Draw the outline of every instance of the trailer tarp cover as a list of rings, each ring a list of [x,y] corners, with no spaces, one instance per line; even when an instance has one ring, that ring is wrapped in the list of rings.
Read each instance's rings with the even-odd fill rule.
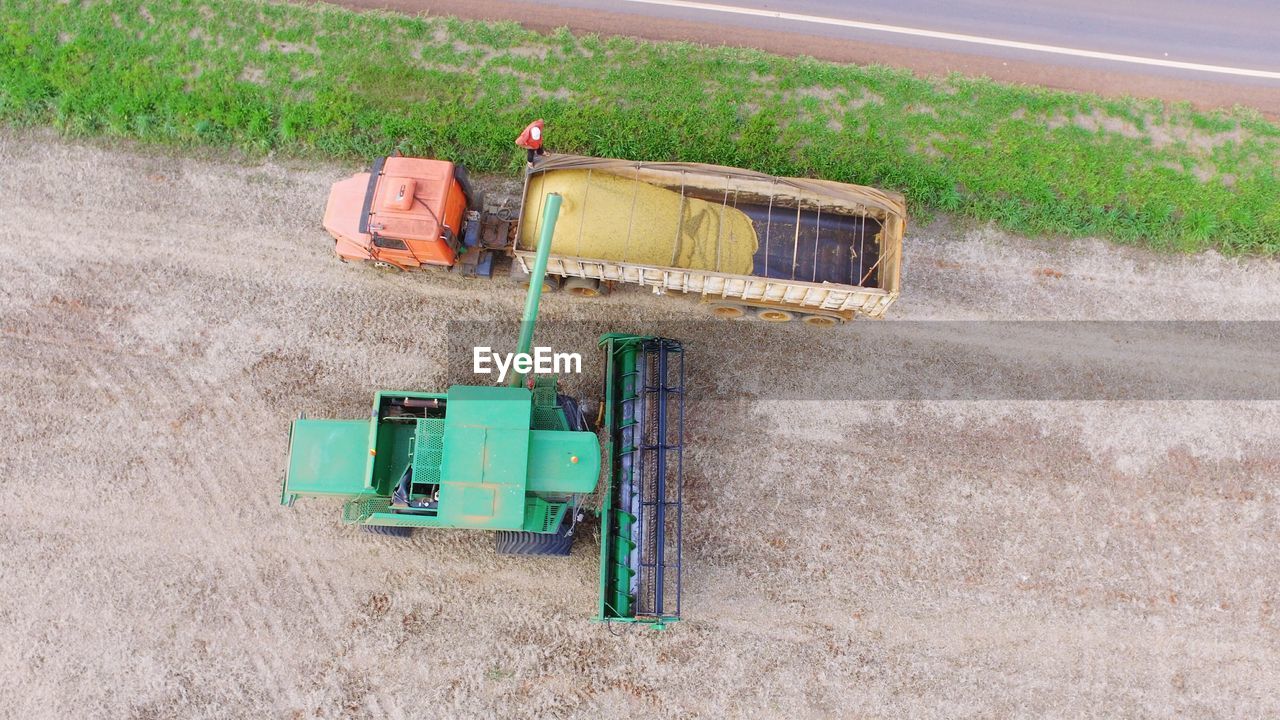
[[[545,194],[557,192],[565,199],[553,238],[552,253],[558,255],[746,275],[752,273],[752,259],[759,247],[758,229],[747,215],[736,208],[740,203],[784,207],[820,208],[822,212],[875,218],[880,221],[904,218],[906,209],[901,196],[872,188],[822,180],[775,177],[741,169],[695,163],[651,163],[556,154],[542,158],[528,174],[518,248],[531,251],[535,247]]]
[[[536,225],[541,217],[540,209],[548,193],[559,193],[564,200],[550,250],[555,254],[652,265],[711,270],[740,274],[749,272],[759,243],[751,220],[736,208],[693,198],[645,182],[609,173],[575,169],[540,173],[531,177],[522,225]]]

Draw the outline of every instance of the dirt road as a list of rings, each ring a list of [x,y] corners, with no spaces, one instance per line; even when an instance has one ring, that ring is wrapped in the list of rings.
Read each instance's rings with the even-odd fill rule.
[[[507,286],[434,275],[383,276],[335,261],[317,222],[329,182],[354,168],[230,163],[79,146],[44,135],[0,135],[0,498],[0,689],[8,716],[29,718],[578,717],[1264,717],[1280,715],[1280,560],[1276,481],[1280,474],[1280,402],[863,401],[787,394],[789,377],[835,384],[859,368],[849,354],[872,350],[858,324],[823,337],[797,327],[691,336],[684,621],[663,633],[631,633],[589,623],[597,582],[596,538],[588,535],[567,562],[497,559],[487,533],[427,532],[404,544],[341,527],[334,504],[277,505],[288,421],[297,414],[360,417],[377,387],[435,388],[463,378],[446,363],[448,321],[514,318],[523,298]],[[890,321],[957,318],[1272,319],[1280,315],[1280,270],[1274,262],[1161,257],[1090,242],[1060,244],[937,225],[909,233],[903,296]],[[645,329],[651,322],[701,319],[697,305],[621,291],[590,305],[548,295],[542,343],[577,342],[574,327]],[[746,358],[784,389],[737,394],[727,369]]]

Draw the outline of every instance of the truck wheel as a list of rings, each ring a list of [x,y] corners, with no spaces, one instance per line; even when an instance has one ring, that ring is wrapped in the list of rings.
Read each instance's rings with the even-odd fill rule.
[[[521,289],[527,289],[529,285],[530,275],[521,268],[518,261],[513,259],[509,271],[509,276]],[[552,293],[560,287],[561,277],[549,274],[545,276],[543,284],[543,293]]]
[[[599,281],[594,279],[577,277],[570,277],[564,279],[563,289],[570,294],[581,297],[596,297],[602,294]]]
[[[498,531],[496,537],[496,550],[499,555],[532,556],[547,556],[566,557],[570,555],[574,536],[568,535],[569,523],[565,521],[555,533],[535,533],[519,531]]]
[[[512,258],[508,271],[508,275],[511,281],[523,287],[527,287],[529,279],[529,274],[522,269],[517,258]]]
[[[372,534],[394,537],[407,538],[411,537],[415,528],[411,527],[376,525],[361,525],[362,529],[366,532]]]
[[[547,275],[543,279],[542,294],[552,293],[560,289],[562,280],[559,276]],[[529,285],[529,278],[526,276],[524,280],[520,283],[520,286],[527,289]]]
[[[711,310],[712,314],[721,319],[736,319],[744,317],[747,313],[747,309],[743,306],[736,303],[726,302],[711,303]]]
[[[787,310],[772,308],[762,308],[757,311],[757,317],[768,322],[789,322],[795,318],[795,313]]]
[[[834,327],[841,323],[834,317],[822,315],[806,315],[802,318],[802,322],[809,326],[824,329]]]

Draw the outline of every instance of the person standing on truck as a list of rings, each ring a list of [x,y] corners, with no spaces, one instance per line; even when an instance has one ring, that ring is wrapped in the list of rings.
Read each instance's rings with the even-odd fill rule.
[[[533,166],[536,157],[544,155],[543,138],[544,120],[538,119],[528,125],[516,140],[517,145],[527,150],[527,166]]]

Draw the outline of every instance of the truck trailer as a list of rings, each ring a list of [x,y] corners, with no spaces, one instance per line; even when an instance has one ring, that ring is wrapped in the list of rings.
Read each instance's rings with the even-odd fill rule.
[[[589,298],[618,285],[640,285],[660,294],[675,293],[697,297],[717,317],[729,319],[752,316],[768,322],[801,321],[816,327],[831,327],[860,317],[881,318],[899,294],[902,245],[907,212],[901,195],[868,187],[823,180],[776,177],[741,169],[706,164],[643,162],[558,154],[537,156],[526,170],[520,207],[517,211],[488,210],[462,167],[448,161],[394,156],[377,160],[371,169],[338,182],[331,189],[324,220],[340,258],[398,271],[444,268],[470,276],[491,277],[502,263],[516,280],[527,282],[539,237],[541,212],[550,193],[562,197],[563,208],[552,242],[544,291],[560,289]]]

